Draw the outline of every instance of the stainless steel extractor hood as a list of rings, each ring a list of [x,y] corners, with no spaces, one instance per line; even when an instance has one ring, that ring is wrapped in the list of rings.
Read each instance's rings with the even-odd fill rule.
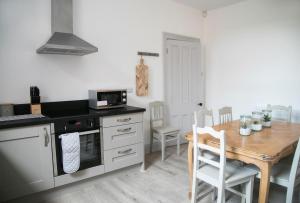
[[[49,54],[70,55],[78,55],[80,56],[96,52],[98,51],[98,48],[85,41],[73,34],[73,0],[51,0],[51,18],[52,22],[51,25],[52,35],[45,45],[37,49],[37,53],[42,54]]]

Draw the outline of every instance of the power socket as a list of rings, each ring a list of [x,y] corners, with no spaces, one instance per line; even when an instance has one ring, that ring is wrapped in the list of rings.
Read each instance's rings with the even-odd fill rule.
[[[127,88],[127,93],[133,93],[133,88]]]

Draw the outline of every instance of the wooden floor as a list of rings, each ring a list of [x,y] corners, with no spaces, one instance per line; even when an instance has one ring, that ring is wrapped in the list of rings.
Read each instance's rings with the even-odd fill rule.
[[[29,202],[33,203],[37,202],[50,203],[188,203],[189,201],[187,197],[188,191],[187,156],[187,145],[182,145],[181,150],[181,156],[176,156],[176,147],[171,147],[167,149],[167,156],[165,162],[160,162],[160,152],[153,153],[152,156],[147,155],[147,170],[143,173],[140,172],[140,167],[136,166],[128,168],[87,180],[34,195],[12,201],[20,203]],[[285,190],[279,187],[272,187],[269,203],[281,203],[285,202]],[[239,203],[240,199],[233,195],[228,194],[227,202],[234,203]],[[202,203],[212,203],[210,195],[207,198],[200,201]],[[257,202],[257,183],[256,185],[253,202]]]

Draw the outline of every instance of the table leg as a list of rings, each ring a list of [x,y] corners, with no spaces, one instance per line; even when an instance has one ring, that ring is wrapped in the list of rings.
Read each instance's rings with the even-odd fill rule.
[[[192,185],[193,175],[193,144],[194,143],[190,142],[188,144],[188,165],[189,181],[189,191],[188,196],[190,200],[191,198]]]
[[[260,185],[259,192],[259,203],[267,203],[268,201],[269,188],[270,182],[270,176],[272,165],[268,162],[264,162],[259,166],[261,173]]]

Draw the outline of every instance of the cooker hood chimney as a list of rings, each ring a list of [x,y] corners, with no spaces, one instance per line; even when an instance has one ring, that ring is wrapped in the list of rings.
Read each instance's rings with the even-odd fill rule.
[[[97,52],[98,48],[83,40],[73,34],[73,0],[51,0],[51,27],[52,35],[45,45],[36,50],[38,54],[48,54],[71,55],[77,55],[81,56],[92,53]]]

